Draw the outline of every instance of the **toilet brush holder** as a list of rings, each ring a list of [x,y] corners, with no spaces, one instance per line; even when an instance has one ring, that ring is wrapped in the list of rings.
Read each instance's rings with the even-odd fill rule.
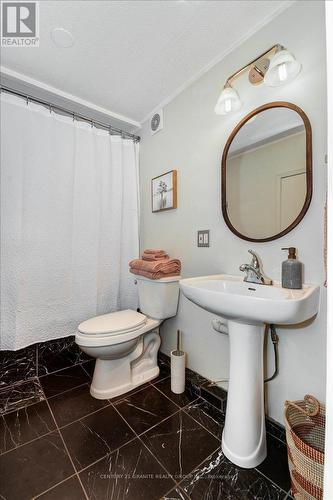
[[[178,330],[177,335],[177,350],[171,351],[170,355],[171,359],[171,391],[176,394],[182,394],[185,390],[185,360],[186,356],[184,351],[180,350],[180,333]]]

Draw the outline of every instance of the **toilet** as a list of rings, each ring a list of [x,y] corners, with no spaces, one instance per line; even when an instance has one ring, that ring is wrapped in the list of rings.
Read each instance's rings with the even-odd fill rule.
[[[140,312],[129,309],[102,315],[86,320],[79,325],[75,338],[77,344],[83,352],[96,359],[95,367],[90,392],[92,396],[98,399],[108,399],[125,393],[159,376],[159,368],[157,362],[157,356],[161,341],[159,333],[159,327],[163,320],[177,315],[179,292],[179,284],[180,276],[169,277],[156,280],[152,280],[142,276],[136,276],[135,282],[138,286]]]

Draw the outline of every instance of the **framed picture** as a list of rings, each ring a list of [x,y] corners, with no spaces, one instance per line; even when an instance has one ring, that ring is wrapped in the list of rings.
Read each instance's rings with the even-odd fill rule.
[[[177,170],[172,170],[152,179],[151,183],[152,201],[152,212],[156,212],[173,209],[177,208]]]

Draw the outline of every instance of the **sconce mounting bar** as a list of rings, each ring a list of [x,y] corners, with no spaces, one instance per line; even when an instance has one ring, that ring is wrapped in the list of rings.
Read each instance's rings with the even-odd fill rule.
[[[230,76],[228,77],[224,86],[224,88],[229,87],[231,86],[231,82],[243,73],[245,70],[254,65],[254,66],[256,70],[262,77],[262,79],[264,75],[261,67],[256,67],[255,63],[261,60],[266,56],[273,52],[274,52],[274,54],[280,50],[284,49],[283,48],[280,44],[275,44],[270,48],[245,65]]]

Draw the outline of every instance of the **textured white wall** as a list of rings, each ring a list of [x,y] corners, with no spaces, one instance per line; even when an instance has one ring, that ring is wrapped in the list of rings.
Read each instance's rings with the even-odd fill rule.
[[[183,259],[183,277],[222,273],[239,274],[239,265],[250,260],[246,249],[253,248],[261,256],[266,274],[275,279],[280,279],[281,263],[285,256],[280,247],[298,246],[300,259],[305,264],[305,281],[323,284],[324,278],[323,246],[324,240],[323,214],[326,194],[326,167],[324,158],[326,150],[325,23],[323,2],[298,1],[235,50],[176,98],[164,110],[164,130],[151,137],[148,122],[143,127],[141,149],[141,247],[162,247],[172,255]],[[313,199],[307,214],[299,226],[285,237],[268,243],[254,244],[239,239],[229,231],[222,217],[220,206],[220,161],[226,139],[237,122],[252,109],[264,103],[277,100],[291,101],[301,107],[307,114],[313,127],[313,154],[314,188]],[[303,397],[305,393],[312,393],[323,401],[325,396],[326,289],[322,286],[320,311],[316,319],[301,327],[278,328],[280,339],[280,372],[278,377],[267,386],[267,412],[273,418],[283,423],[283,400]],[[176,328],[184,331],[184,347],[188,354],[188,366],[211,379],[228,378],[228,338],[212,330],[210,322],[213,316],[181,297],[178,316],[163,323],[162,332],[162,350],[167,353],[175,344]],[[223,82],[229,74],[278,41],[289,48],[303,64],[303,70],[298,79],[284,87],[272,88],[263,86],[253,87],[248,84],[245,76],[236,84],[245,106],[235,115],[228,117],[215,116],[213,109]],[[170,169],[178,169],[178,210],[152,214],[150,198],[150,179]],[[211,229],[211,248],[196,248],[196,233],[197,229]],[[268,373],[272,370],[273,353],[269,345],[268,354]]]

